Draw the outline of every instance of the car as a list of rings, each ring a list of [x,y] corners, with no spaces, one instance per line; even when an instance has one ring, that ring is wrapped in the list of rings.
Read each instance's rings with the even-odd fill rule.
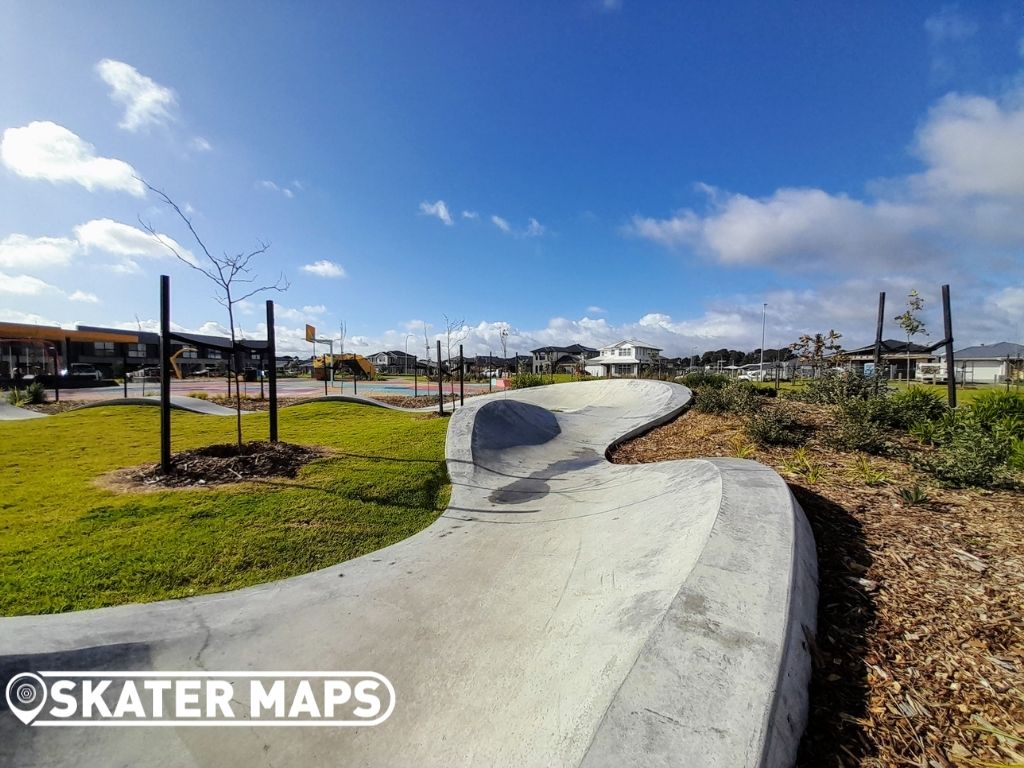
[[[160,369],[157,367],[150,367],[148,368],[142,368],[127,373],[127,378],[134,381],[159,380],[160,376]]]
[[[80,378],[91,379],[97,381],[101,381],[104,377],[102,373],[94,365],[85,363],[72,363],[69,368],[68,375],[74,378]]]

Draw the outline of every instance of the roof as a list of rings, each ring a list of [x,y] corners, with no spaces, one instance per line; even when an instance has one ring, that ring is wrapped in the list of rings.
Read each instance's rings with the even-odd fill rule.
[[[626,339],[618,342],[605,348],[618,348],[626,346],[638,347],[652,349],[659,351],[663,350],[661,348],[649,343],[635,339]]]
[[[1004,341],[993,344],[973,346],[954,351],[954,359],[967,360],[1000,359],[1024,357],[1024,345]]]
[[[930,347],[914,343],[901,340],[888,339],[881,342],[881,350],[883,354],[906,354],[909,346],[910,355],[919,354],[931,354]],[[845,354],[853,355],[866,354],[873,354],[875,345],[873,343],[863,347],[851,350],[846,350]]]
[[[0,338],[11,339],[36,339],[45,341],[58,342],[68,339],[81,342],[122,342],[135,343],[140,335],[135,332],[113,329],[97,329],[80,326],[76,331],[53,326],[46,326],[29,324],[7,323],[0,323]]]
[[[597,352],[598,350],[578,344],[573,344],[568,346],[546,346],[531,350],[531,354],[535,354],[541,352],[554,352],[570,354],[578,354],[590,352]]]

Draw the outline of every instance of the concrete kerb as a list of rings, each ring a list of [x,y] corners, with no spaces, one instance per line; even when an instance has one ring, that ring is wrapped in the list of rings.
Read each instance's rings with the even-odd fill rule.
[[[475,397],[451,417],[446,450],[453,487],[451,506],[433,525],[396,545],[315,573],[224,594],[60,615],[0,619],[1,667],[73,664],[95,656],[111,670],[128,663],[150,669],[376,669],[394,682],[400,705],[387,723],[374,729],[155,729],[143,738],[112,727],[85,742],[67,729],[27,729],[0,715],[0,761],[28,765],[129,763],[139,765],[315,763],[329,753],[365,765],[685,765],[783,768],[792,764],[806,712],[810,663],[803,633],[815,627],[814,543],[802,514],[779,475],[760,465],[740,460],[677,461],[643,465],[611,465],[604,453],[623,433],[645,431],[688,402],[686,388],[655,382],[587,382]],[[505,436],[499,431],[519,422],[526,434]],[[473,435],[477,420],[491,428]]]

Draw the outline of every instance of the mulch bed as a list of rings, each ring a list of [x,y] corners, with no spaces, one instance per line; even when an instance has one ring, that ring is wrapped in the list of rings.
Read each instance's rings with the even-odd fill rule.
[[[809,719],[798,762],[801,767],[858,766],[873,768],[1009,765],[1024,763],[1024,745],[992,734],[991,727],[1022,738],[1024,729],[1024,491],[945,490],[897,457],[868,457],[872,470],[882,474],[867,483],[860,463],[866,455],[836,451],[826,442],[831,413],[826,407],[789,403],[812,436],[805,447],[808,460],[817,470],[812,481],[792,461],[794,449],[756,449],[745,439],[739,417],[691,412],[614,450],[613,461],[629,463],[739,454],[772,466],[785,477],[814,529],[819,560],[820,598]],[[928,498],[912,504],[899,491],[919,484]]]
[[[252,442],[243,444],[241,452],[236,444],[219,444],[174,454],[171,458],[172,472],[163,475],[159,464],[152,464],[123,471],[119,479],[146,488],[176,488],[217,485],[270,478],[294,478],[305,464],[326,454],[320,449],[287,443]]]
[[[63,399],[58,402],[50,401],[39,404],[21,405],[24,409],[40,413],[51,414],[63,413],[84,404],[84,401],[66,400]]]

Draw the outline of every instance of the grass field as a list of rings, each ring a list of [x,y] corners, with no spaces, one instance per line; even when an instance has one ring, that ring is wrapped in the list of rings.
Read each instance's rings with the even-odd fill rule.
[[[158,460],[159,411],[151,408],[114,407],[85,410],[32,421],[0,423],[0,614],[49,613],[222,591],[312,571],[387,546],[424,528],[446,508],[449,490],[444,458],[445,421],[350,404],[310,404],[280,411],[280,440],[327,447],[336,453],[307,465],[297,478],[211,489],[119,494],[100,488],[94,480],[108,471]],[[232,441],[234,419],[173,412],[173,450]],[[267,414],[244,416],[246,439],[267,439]]]

